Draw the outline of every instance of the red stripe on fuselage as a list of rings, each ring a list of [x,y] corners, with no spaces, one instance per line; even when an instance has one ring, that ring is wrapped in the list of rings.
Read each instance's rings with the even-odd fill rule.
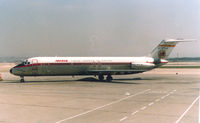
[[[131,64],[131,62],[113,62],[111,63],[41,63],[31,64],[22,66],[14,67],[17,68],[29,67],[36,66],[45,66],[50,65],[48,66],[61,65],[124,65]]]

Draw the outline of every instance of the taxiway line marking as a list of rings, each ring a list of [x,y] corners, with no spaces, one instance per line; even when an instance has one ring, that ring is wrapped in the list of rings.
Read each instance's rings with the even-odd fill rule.
[[[136,93],[136,94],[125,97],[115,101],[109,103],[99,107],[92,109],[82,113],[69,117],[58,121],[55,123],[60,123],[65,121],[70,120],[77,117],[84,115],[89,113],[100,109],[111,105],[114,104],[118,103],[132,97],[139,95],[151,90],[152,89],[149,89],[145,90],[141,92]]]
[[[160,100],[160,99],[156,99],[155,102],[161,101]]]
[[[175,123],[179,123],[180,121],[185,115],[192,107],[200,97],[199,95],[192,103],[185,111],[179,118]]]
[[[158,99],[156,99],[156,100],[141,108],[140,109],[141,111],[146,109],[146,107],[147,109],[149,105],[150,106],[159,101],[163,99],[176,91],[177,90],[174,90],[170,92],[166,95]],[[131,115],[134,115],[140,111],[138,110],[134,111],[136,112],[131,113]],[[120,122],[128,118],[128,116],[123,117],[125,118],[120,119]]]
[[[140,109],[143,110],[147,108],[146,106],[145,106]]]
[[[160,98],[163,99],[167,96],[163,96],[163,97]]]
[[[154,104],[154,102],[152,102],[148,104],[150,106]]]
[[[138,112],[140,112],[138,110],[134,112],[130,115],[134,115]]]
[[[120,122],[128,118],[126,115],[125,118],[124,116],[121,120],[120,118]]]

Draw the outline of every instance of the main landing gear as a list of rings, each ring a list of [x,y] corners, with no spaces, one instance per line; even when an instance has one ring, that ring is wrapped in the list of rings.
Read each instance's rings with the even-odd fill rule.
[[[99,74],[98,77],[99,80],[102,81],[104,80],[104,75],[103,74]]]
[[[24,76],[20,76],[21,80],[20,78],[20,82],[23,82],[21,83],[26,82],[24,80]]]
[[[108,74],[106,78],[106,81],[110,82],[111,81],[114,79],[112,78],[111,74]],[[104,75],[103,74],[99,74],[98,77],[98,78],[100,81],[104,81]]]
[[[112,74],[108,74],[106,78],[107,81],[109,82],[113,80],[112,76],[110,75]]]

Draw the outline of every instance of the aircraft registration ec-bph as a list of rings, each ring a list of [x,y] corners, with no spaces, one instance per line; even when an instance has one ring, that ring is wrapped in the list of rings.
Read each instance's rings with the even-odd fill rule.
[[[24,76],[64,76],[87,75],[98,75],[99,80],[102,81],[104,80],[104,76],[107,75],[106,80],[108,81],[112,81],[112,75],[118,75],[133,74],[140,73],[151,70],[155,68],[157,68],[169,62],[166,59],[169,55],[178,42],[183,42],[190,41],[190,39],[185,40],[183,39],[165,39],[167,40],[162,40],[160,44],[154,49],[148,57],[36,57],[30,58],[19,64],[11,69],[10,68],[10,73],[21,77],[21,82],[24,82]]]

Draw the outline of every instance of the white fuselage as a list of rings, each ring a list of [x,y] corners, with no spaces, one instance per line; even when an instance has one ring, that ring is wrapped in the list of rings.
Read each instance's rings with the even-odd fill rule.
[[[117,75],[132,74],[145,72],[161,66],[167,63],[167,60],[165,60],[169,55],[178,42],[184,42],[189,40],[177,39],[165,39],[167,40],[162,40],[158,46],[148,55],[151,57],[38,57],[30,58],[26,60],[22,63],[14,67],[10,70],[10,73],[17,75],[21,77],[21,82],[24,82],[24,76],[50,76],[81,75],[98,75],[98,77],[100,81],[104,80],[104,75],[107,75],[106,79],[107,81],[111,81],[113,79],[111,75]]]
[[[23,63],[18,65],[11,69],[11,73],[15,75],[22,76],[55,76],[76,75],[97,75],[101,74],[108,75],[106,74],[116,75],[131,74],[144,72],[150,70],[159,66],[163,64],[166,64],[168,62],[165,60],[161,60],[161,63],[156,65],[154,63],[154,59],[150,57],[34,57],[28,59],[24,62]]]

